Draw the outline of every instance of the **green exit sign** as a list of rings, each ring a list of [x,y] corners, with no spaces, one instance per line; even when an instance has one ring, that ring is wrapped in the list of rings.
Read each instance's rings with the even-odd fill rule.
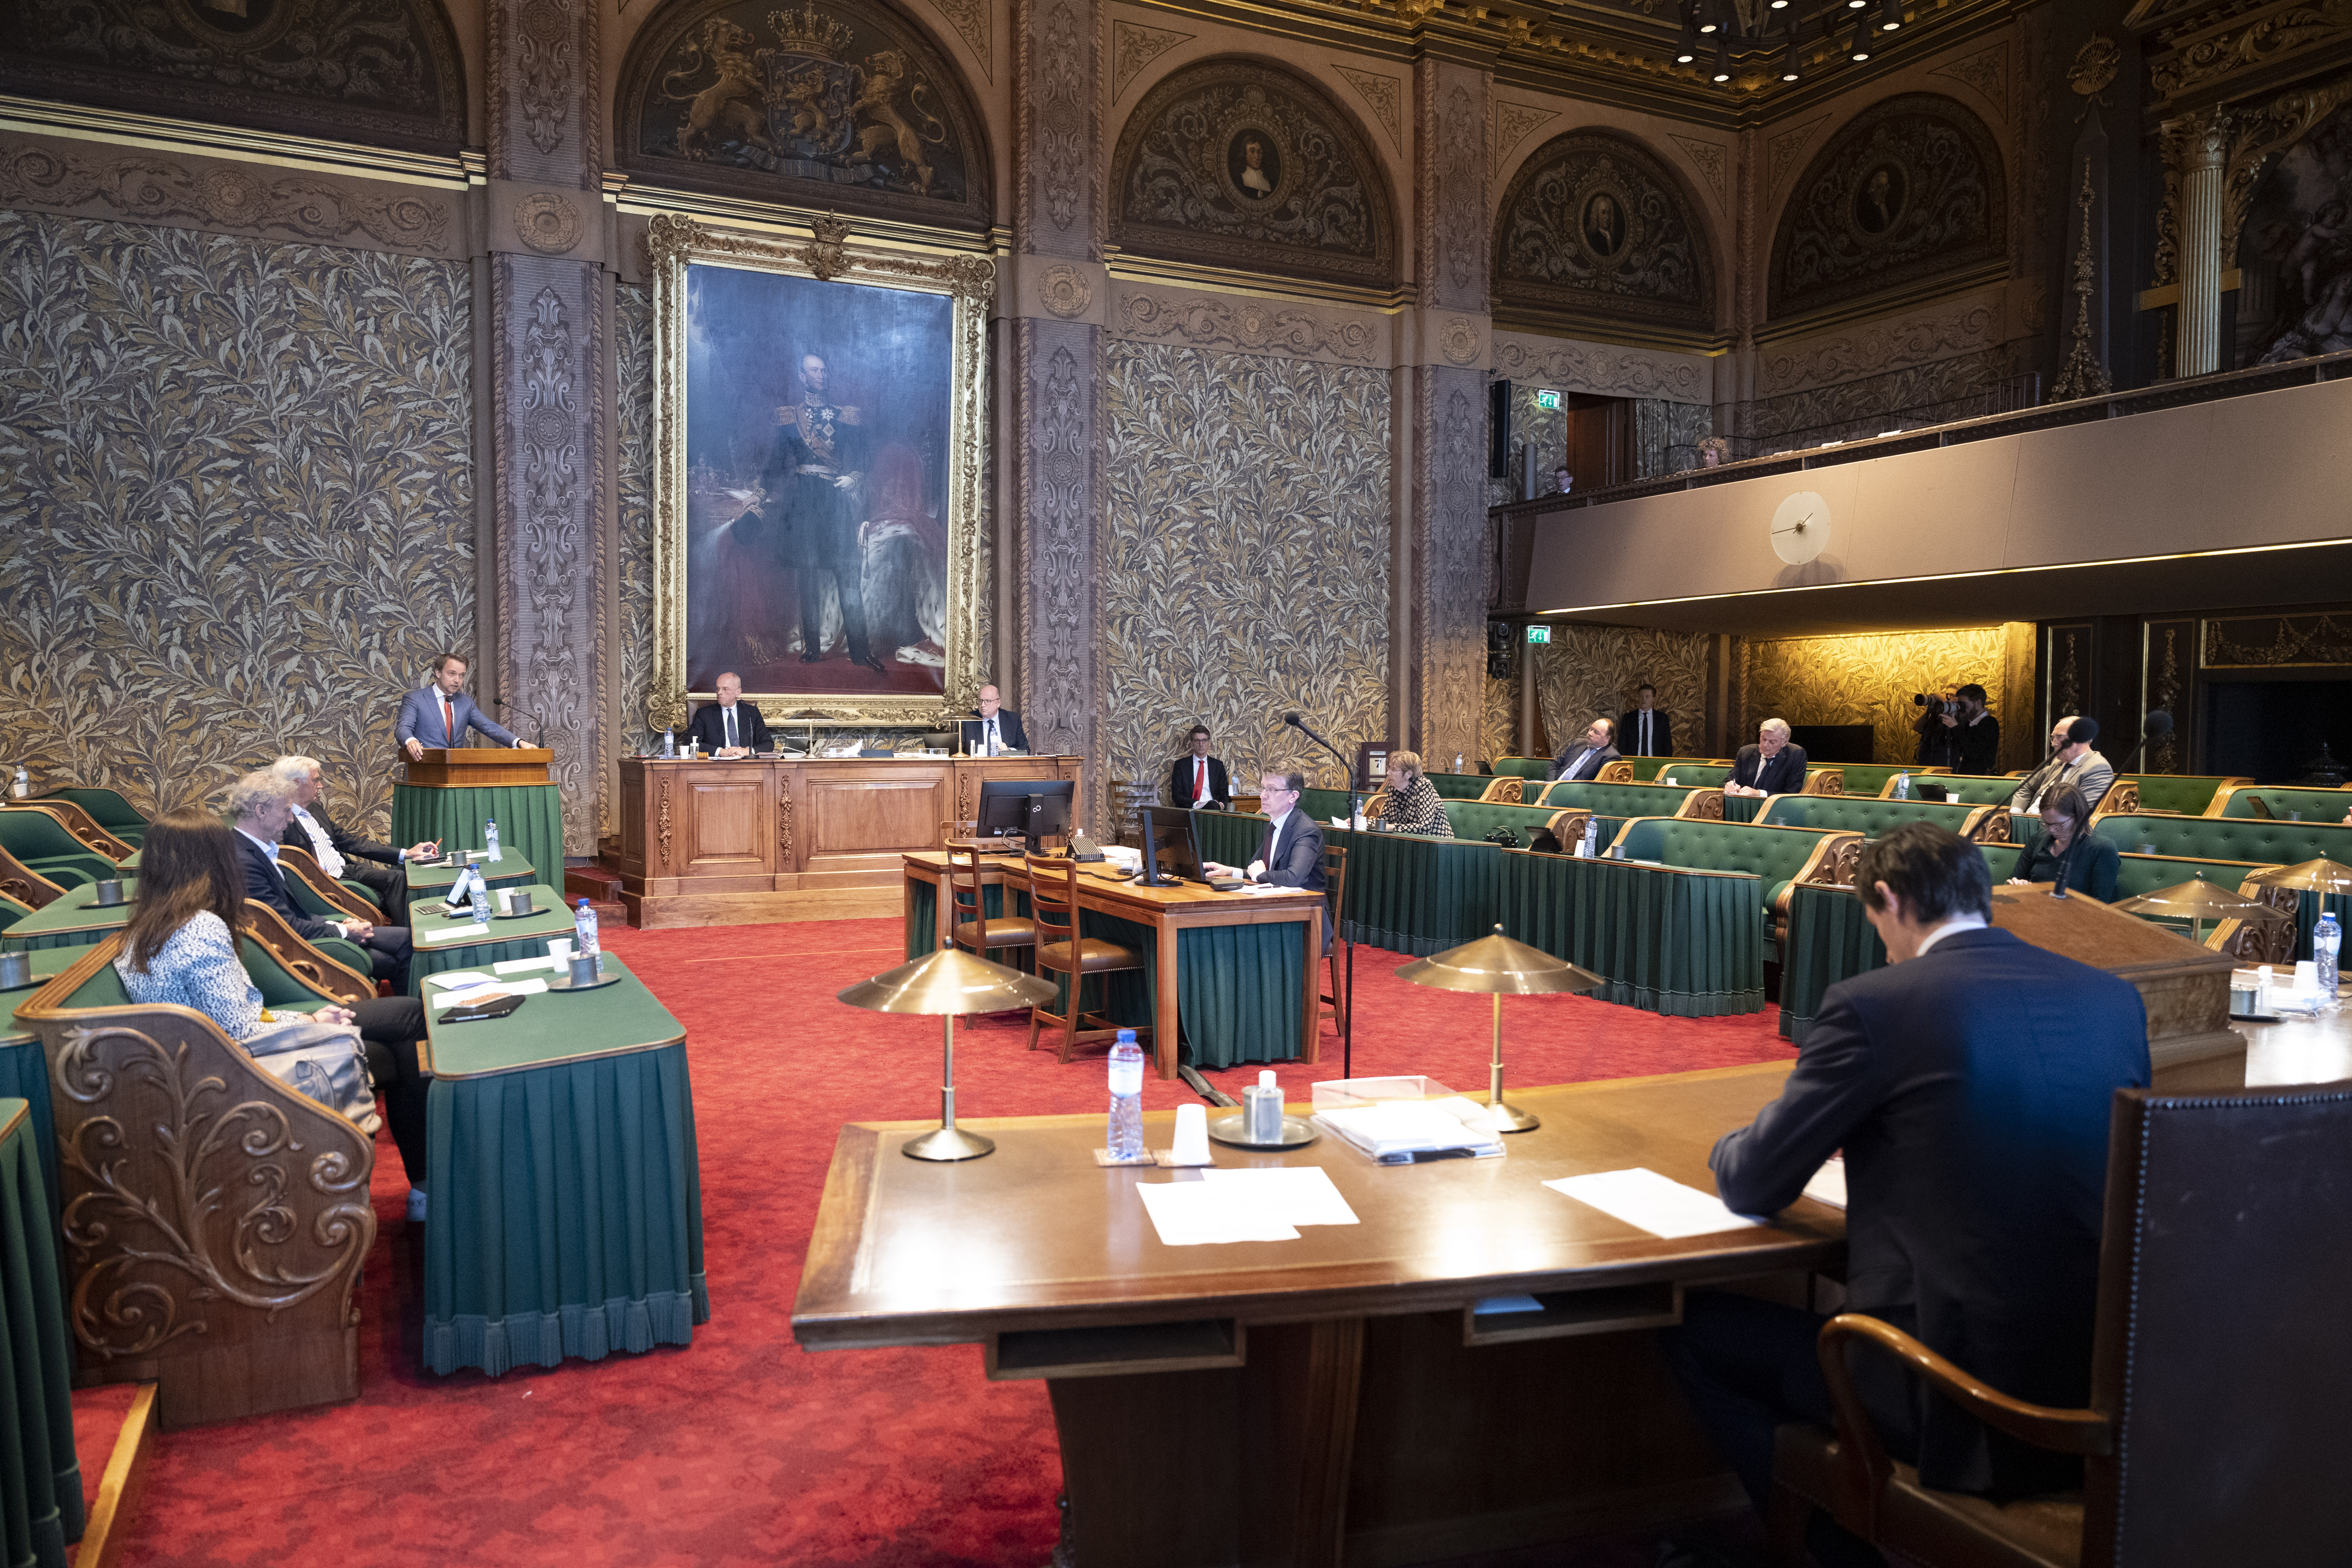
[[[1550,641],[1550,628],[1546,626],[1532,625],[1527,627],[1527,640],[1529,645],[1547,644]]]
[[[1537,405],[1540,408],[1549,410],[1559,410],[1562,405],[1562,395],[1559,391],[1549,389],[1538,389],[1536,395]]]

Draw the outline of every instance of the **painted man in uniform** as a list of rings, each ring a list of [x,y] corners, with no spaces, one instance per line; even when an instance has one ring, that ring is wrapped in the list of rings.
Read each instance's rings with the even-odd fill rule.
[[[781,517],[782,563],[795,572],[799,584],[803,663],[816,663],[824,658],[820,575],[830,574],[835,581],[850,661],[881,674],[885,668],[868,647],[863,592],[863,556],[860,536],[865,445],[859,409],[830,403],[824,396],[826,368],[822,357],[811,353],[801,360],[803,401],[777,409],[778,437],[761,479],[772,519]]]

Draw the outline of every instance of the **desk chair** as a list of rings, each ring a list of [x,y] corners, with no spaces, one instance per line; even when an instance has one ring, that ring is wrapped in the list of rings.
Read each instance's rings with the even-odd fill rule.
[[[1336,928],[1344,905],[1347,847],[1326,845],[1322,862],[1327,879],[1327,915],[1332,921],[1332,939],[1324,960],[1329,989],[1318,996],[1322,1008],[1318,1017],[1330,1017],[1343,1037],[1347,1030],[1347,1005],[1340,968],[1341,943]]]
[[[1940,1568],[2202,1568],[2216,1564],[2340,1563],[2352,1535],[2352,1489],[2343,1485],[2345,1450],[2352,1439],[2352,1337],[2343,1333],[2343,1303],[2352,1297],[2352,1183],[2343,1179],[2340,1152],[2352,1140],[2352,1083],[2279,1089],[2169,1096],[2145,1089],[2118,1091],[2113,1113],[2088,1408],[2055,1409],[2027,1405],[1990,1387],[1907,1335],[1867,1315],[1843,1314],[1823,1326],[1818,1352],[1836,1411],[1836,1433],[1792,1424],[1777,1432],[1771,1539],[1780,1563],[1802,1563],[1804,1526],[1816,1507],[1872,1543]],[[1846,1363],[1849,1344],[1861,1355],[1889,1353],[1953,1404],[2030,1446],[2086,1457],[2081,1490],[2002,1502],[1922,1487],[1914,1468],[1890,1460],[1856,1393]]]
[[[949,900],[949,924],[951,944],[992,959],[1002,950],[1035,947],[1039,939],[1034,920],[1010,916],[986,917],[984,910],[984,889],[981,881],[980,849],[971,841],[947,841],[945,879]]]
[[[1100,1014],[1086,1015],[1083,1009],[1083,986],[1086,977],[1143,968],[1145,957],[1135,950],[1104,940],[1079,935],[1076,861],[1024,856],[1031,889],[1032,911],[1035,929],[1035,964],[1038,974],[1061,973],[1068,975],[1069,995],[1059,1016],[1042,1005],[1033,1006],[1028,1047],[1035,1049],[1043,1026],[1052,1025],[1063,1032],[1058,1062],[1067,1064],[1079,1043],[1115,1038],[1119,1028]],[[1137,1027],[1138,1042],[1149,1045],[1153,1031],[1148,1026]],[[1175,984],[1171,974],[1163,983]]]

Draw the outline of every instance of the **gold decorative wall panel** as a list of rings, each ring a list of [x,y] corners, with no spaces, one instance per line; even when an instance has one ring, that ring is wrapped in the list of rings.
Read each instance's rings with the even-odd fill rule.
[[[1980,683],[1995,700],[1995,717],[2002,721],[2005,756],[2011,725],[2032,726],[2032,714],[2012,715],[1999,705],[2004,684],[2005,630],[1995,626],[1896,634],[1748,641],[1741,646],[1745,702],[1737,737],[1745,744],[1764,718],[1779,716],[1793,725],[1873,725],[1874,763],[1898,764],[1916,758],[1918,710],[1910,701],[1914,693],[1937,691],[1946,684]]]
[[[1634,689],[1645,680],[1656,689],[1657,707],[1671,716],[1677,751],[1696,755],[1705,735],[1708,638],[1704,635],[1618,626],[1564,624],[1552,626],[1552,641],[1526,649],[1537,658],[1538,709],[1554,752],[1577,739],[1597,715],[1615,721],[1633,705]]]
[[[13,366],[0,453],[0,754],[49,784],[73,782],[119,788],[144,811],[210,799],[235,776],[287,751],[320,756],[342,817],[387,829],[396,705],[439,649],[467,649],[474,624],[471,285],[465,263],[0,211],[0,362]]]
[[[1519,682],[1517,679],[1496,679],[1490,677],[1484,682],[1481,721],[1478,743],[1479,759],[1490,762],[1504,756],[1518,754]]]
[[[1340,768],[1280,721],[1293,709],[1338,743],[1386,734],[1391,534],[1391,396],[1384,371],[1114,340],[1106,346],[1108,506],[1100,656],[1106,674],[1105,777],[1143,778],[1164,773],[1193,721],[1206,722],[1238,781],[1277,756],[1297,756],[1318,784],[1339,784]]]

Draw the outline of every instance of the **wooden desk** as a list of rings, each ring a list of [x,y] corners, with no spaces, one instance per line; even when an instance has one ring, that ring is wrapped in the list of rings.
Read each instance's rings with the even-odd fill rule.
[[[1082,867],[1077,881],[1079,909],[1105,913],[1149,928],[1154,934],[1158,983],[1154,1000],[1153,1052],[1159,1077],[1171,1079],[1176,1074],[1180,1017],[1178,985],[1180,937],[1182,931],[1210,927],[1297,923],[1301,927],[1305,963],[1301,1007],[1300,1061],[1319,1061],[1319,974],[1326,900],[1320,891],[1297,891],[1258,895],[1218,892],[1193,881],[1178,888],[1150,888],[1099,877]],[[914,919],[914,889],[919,882],[932,888],[935,948],[947,945],[948,901],[940,890],[946,862],[944,851],[904,855],[904,906],[910,924]],[[1021,856],[983,856],[982,880],[1026,889],[1029,882]]]
[[[1003,779],[1073,780],[1076,816],[1084,816],[1087,798],[1081,758],[1035,757],[710,760],[624,758],[621,772],[620,896],[633,924],[647,928],[888,913],[905,852],[940,848],[941,823],[973,817],[982,781]]]
[[[1292,1242],[1165,1248],[1130,1187],[1178,1173],[1095,1167],[1099,1115],[970,1122],[998,1140],[994,1154],[962,1165],[926,1165],[898,1153],[925,1123],[849,1124],[839,1135],[794,1308],[794,1335],[809,1350],[980,1342],[992,1378],[1045,1377],[1060,1436],[1075,1562],[1131,1568],[1220,1563],[1388,1564],[1502,1550],[1734,1505],[1739,1491],[1697,1430],[1656,1351],[1654,1329],[1678,1318],[1684,1286],[1828,1266],[1843,1244],[1843,1214],[1802,1199],[1775,1225],[1668,1242],[1541,1187],[1544,1179],[1640,1165],[1712,1192],[1707,1150],[1777,1093],[1788,1068],[1773,1065],[1513,1092],[1544,1124],[1512,1139],[1505,1159],[1380,1168],[1332,1137],[1280,1156],[1215,1148],[1217,1164],[1323,1166],[1362,1223],[1306,1229]],[[1504,1329],[1468,1310],[1481,1298],[1538,1292],[1548,1309]],[[1148,1142],[1164,1147],[1172,1112],[1147,1115]]]

